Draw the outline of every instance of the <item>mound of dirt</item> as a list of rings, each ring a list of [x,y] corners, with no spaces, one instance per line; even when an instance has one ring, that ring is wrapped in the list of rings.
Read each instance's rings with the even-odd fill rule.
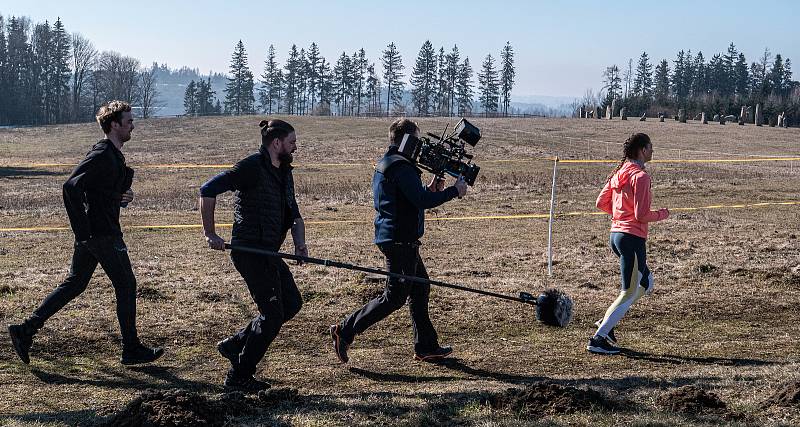
[[[239,392],[219,394],[211,398],[190,391],[178,389],[172,390],[147,390],[129,403],[104,424],[108,426],[139,427],[223,426],[228,416],[234,417],[256,413],[260,409],[264,409],[285,401],[295,400],[298,396],[298,390],[291,388],[276,388],[259,392],[257,396],[249,396]]]
[[[784,407],[789,407],[791,406],[800,407],[800,381],[785,384],[777,391],[765,401],[761,405],[764,409],[775,406]]]
[[[493,408],[504,409],[549,415],[571,413],[584,410],[603,409],[612,409],[615,405],[602,393],[590,388],[583,390],[568,386],[564,386],[550,382],[539,382],[521,389],[512,388],[491,397],[488,402]]]
[[[659,404],[676,412],[680,412],[688,414],[723,414],[727,413],[727,406],[714,392],[708,392],[697,386],[693,385],[686,385],[664,393],[659,399]]]
[[[122,410],[106,423],[107,426],[136,427],[142,426],[167,427],[192,426],[222,426],[225,421],[225,413],[219,410],[219,405],[198,394],[184,390],[168,390],[164,391],[146,390],[146,391],[126,405]]]

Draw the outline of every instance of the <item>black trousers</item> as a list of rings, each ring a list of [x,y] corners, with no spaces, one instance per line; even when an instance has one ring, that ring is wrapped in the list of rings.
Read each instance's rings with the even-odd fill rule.
[[[231,338],[240,350],[238,363],[231,368],[237,375],[250,376],[256,372],[256,367],[266,353],[269,346],[279,332],[283,324],[291,319],[301,310],[302,298],[287,264],[280,259],[233,250],[230,255],[234,265],[244,279],[260,313]]]
[[[438,349],[438,336],[431,322],[428,309],[430,290],[430,285],[414,282],[409,282],[399,279],[387,278],[384,292],[347,317],[342,324],[342,338],[351,343],[353,338],[401,307],[408,301],[414,336],[414,346],[417,353],[426,352]],[[391,272],[425,278],[429,277],[419,253],[419,244],[388,244],[378,246],[385,257],[387,269]]]
[[[27,321],[28,324],[37,330],[41,328],[47,320],[85,290],[96,268],[99,263],[111,281],[115,292],[116,300],[116,310],[122,338],[123,346],[127,347],[139,344],[136,328],[136,281],[129,258],[127,248],[122,238],[117,236],[98,236],[85,243],[75,242],[70,271],[66,279],[50,293]]]

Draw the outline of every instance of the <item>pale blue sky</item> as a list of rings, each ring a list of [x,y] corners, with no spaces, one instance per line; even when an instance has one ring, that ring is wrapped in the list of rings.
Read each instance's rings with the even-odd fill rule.
[[[653,62],[666,58],[671,62],[679,49],[701,50],[707,59],[734,42],[751,63],[768,47],[800,64],[800,2],[777,0],[762,2],[727,0],[725,8],[709,1],[702,7],[691,1],[536,1],[408,1],[402,2],[297,0],[286,2],[258,1],[153,1],[105,2],[77,0],[0,0],[0,15],[28,16],[35,22],[61,18],[69,32],[81,32],[101,50],[113,50],[139,58],[145,65],[155,61],[176,67],[185,65],[203,71],[226,71],[234,45],[240,38],[245,44],[253,73],[261,74],[268,44],[274,44],[282,63],[292,43],[304,48],[316,41],[327,60],[334,61],[344,50],[349,54],[363,46],[372,62],[378,63],[380,53],[393,40],[403,56],[407,77],[422,43],[428,38],[437,49],[443,45],[447,51],[456,43],[463,57],[468,56],[476,71],[489,52],[496,58],[507,40],[515,49],[517,75],[514,96],[555,95],[581,96],[587,88],[600,89],[603,68],[615,63],[622,67],[646,50]],[[763,5],[757,11],[752,5]]]

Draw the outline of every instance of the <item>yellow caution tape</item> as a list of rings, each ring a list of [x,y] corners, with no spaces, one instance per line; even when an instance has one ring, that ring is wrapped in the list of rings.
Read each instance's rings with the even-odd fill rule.
[[[652,160],[651,163],[748,163],[790,161],[800,161],[800,157],[758,157],[756,158],[714,159],[662,159]],[[557,161],[561,163],[587,164],[602,163],[615,164],[620,160],[606,159],[564,159],[552,157],[542,157],[540,158],[506,159],[485,160],[481,161],[482,164],[503,163],[526,163],[542,161]],[[224,164],[131,164],[131,166],[143,169],[225,169],[230,168],[234,165]],[[294,168],[312,168],[317,167],[340,168],[365,167],[374,167],[373,163],[310,163],[308,164],[297,164]],[[18,167],[37,168],[74,167],[74,164],[49,163],[35,163],[33,164],[22,164],[2,165],[0,168]]]
[[[774,206],[795,206],[800,205],[800,201],[783,201],[781,202],[768,202],[733,204],[723,204],[694,207],[684,207],[670,208],[671,212],[719,209],[732,209],[755,208]],[[426,218],[427,222],[452,221],[497,220],[542,219],[549,218],[549,214],[536,214],[496,215]],[[128,229],[138,230],[147,229],[202,229],[202,224],[169,224],[167,225],[134,225],[124,227]],[[65,231],[71,228],[63,226],[53,226],[55,227],[0,228],[0,232],[34,232]],[[371,224],[372,220],[311,220],[304,223],[308,225],[351,224]],[[555,218],[563,217],[586,216],[600,216],[608,214],[598,211],[587,212],[583,211],[556,213]],[[223,228],[232,227],[231,223],[215,225]]]

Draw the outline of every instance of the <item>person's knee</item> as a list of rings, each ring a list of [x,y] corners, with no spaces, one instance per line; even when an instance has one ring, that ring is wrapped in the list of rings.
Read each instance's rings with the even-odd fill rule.
[[[298,297],[289,301],[284,305],[284,322],[291,320],[294,317],[301,311],[303,303],[302,298]]]
[[[90,278],[86,278],[77,276],[73,276],[71,275],[66,278],[63,283],[58,286],[72,296],[76,296],[79,295],[86,290],[90,280]]]
[[[407,295],[403,295],[399,293],[386,293],[381,297],[384,299],[384,303],[389,307],[391,311],[395,311],[405,305],[407,299]]]

